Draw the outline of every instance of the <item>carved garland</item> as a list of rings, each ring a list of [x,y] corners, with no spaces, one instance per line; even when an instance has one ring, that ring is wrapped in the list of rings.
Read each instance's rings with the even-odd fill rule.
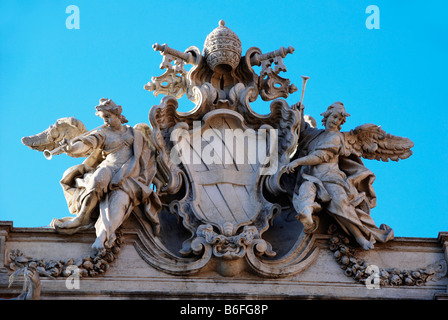
[[[370,264],[366,261],[355,256],[355,249],[349,245],[349,238],[339,232],[336,225],[330,225],[328,232],[332,236],[329,241],[329,249],[333,252],[333,256],[340,266],[346,276],[350,277],[363,284],[369,285],[373,283],[380,286],[420,286],[432,280],[436,281],[445,275],[447,271],[446,261],[441,260],[425,267],[413,270],[402,270],[395,268],[374,268],[374,265]]]
[[[104,250],[103,252],[82,257],[62,260],[51,260],[47,261],[45,258],[37,259],[26,257],[22,251],[18,249],[9,251],[7,255],[8,262],[6,265],[10,270],[15,271],[22,268],[29,267],[34,268],[38,272],[39,276],[52,278],[53,279],[57,277],[68,277],[72,275],[76,272],[79,277],[93,277],[97,275],[105,273],[109,268],[110,264],[116,259],[119,252],[120,252],[121,240],[121,231],[116,231],[116,239],[112,247]]]

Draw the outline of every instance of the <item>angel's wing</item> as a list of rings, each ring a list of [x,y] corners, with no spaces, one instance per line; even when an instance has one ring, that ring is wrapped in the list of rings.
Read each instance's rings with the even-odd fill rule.
[[[134,129],[140,131],[145,139],[147,141],[148,141],[152,149],[153,147],[154,149],[154,143],[153,145],[151,134],[152,134],[152,130],[150,126],[148,124],[144,123],[139,123],[134,126]]]
[[[317,128],[317,124],[316,119],[309,115],[304,115],[304,117],[303,117],[305,121],[306,122],[313,128]]]
[[[144,123],[139,123],[134,126],[134,129],[140,131],[143,135],[145,139],[148,143],[151,149],[153,149],[156,154],[157,154],[157,151],[153,141],[152,134],[152,130],[150,126],[148,124]],[[158,186],[158,188],[161,188],[161,186],[165,186],[168,182],[169,181],[169,177],[164,173],[165,171],[161,169],[159,159],[157,155],[156,157],[156,163],[157,167],[155,178],[157,178],[161,185]],[[153,182],[157,184],[154,180]]]
[[[374,124],[366,124],[359,126],[349,132],[343,132],[346,155],[354,154],[362,158],[379,160],[387,162],[389,160],[396,161],[410,157],[414,153],[410,149],[415,145],[409,138],[395,136],[385,132],[381,127]]]
[[[24,137],[22,139],[22,143],[32,149],[40,151],[48,150],[52,150],[60,146],[59,142],[64,138],[70,140],[86,132],[87,130],[82,122],[73,117],[68,117],[59,119],[52,125],[47,129],[42,132],[35,135]]]

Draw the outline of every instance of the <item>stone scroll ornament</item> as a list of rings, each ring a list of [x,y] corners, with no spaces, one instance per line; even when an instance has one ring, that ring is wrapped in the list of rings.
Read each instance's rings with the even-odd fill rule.
[[[298,88],[280,74],[287,72],[284,59],[295,51],[291,46],[264,53],[258,47],[250,47],[243,56],[241,41],[221,20],[219,26],[206,37],[203,50],[193,46],[182,52],[163,44],[154,44],[153,48],[162,55],[161,69],[165,72],[144,85],[144,89],[165,97],[148,111],[150,125],[141,123],[133,127],[127,125],[120,106],[109,99],[101,99],[95,113],[105,121],[102,127],[88,131],[78,119],[61,118],[47,130],[35,136],[23,138],[23,144],[42,152],[48,157],[62,153],[75,157],[86,157],[83,163],[66,170],[61,182],[70,212],[74,217],[54,219],[51,225],[59,233],[75,233],[82,230],[95,229],[97,237],[91,248],[101,258],[116,245],[116,231],[131,214],[140,226],[134,246],[141,258],[154,268],[170,274],[184,276],[197,273],[210,264],[223,276],[233,276],[244,270],[269,278],[288,277],[308,268],[320,253],[316,235],[319,231],[319,220],[336,221],[347,235],[353,237],[363,249],[372,249],[375,241],[387,241],[393,238],[393,231],[387,226],[376,227],[369,212],[376,205],[372,184],[375,175],[363,165],[361,158],[388,161],[410,157],[413,144],[409,139],[390,135],[377,126],[368,124],[347,132],[340,132],[340,127],[348,115],[342,103],[335,103],[323,114],[325,130],[316,129],[309,117],[304,116],[303,97],[307,77],[303,77],[302,96],[299,103],[290,106],[285,99]],[[250,106],[259,97],[270,104],[270,114],[258,114]],[[178,112],[179,101],[184,95],[195,105],[189,112]],[[295,230],[286,248],[282,227]],[[286,223],[277,229],[274,221],[277,217]],[[290,215],[297,217],[291,221],[283,218]],[[178,221],[169,220],[174,215]]]

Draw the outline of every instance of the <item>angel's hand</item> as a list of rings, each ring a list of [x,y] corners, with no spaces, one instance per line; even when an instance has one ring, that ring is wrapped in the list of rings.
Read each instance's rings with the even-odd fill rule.
[[[67,145],[69,141],[68,139],[64,138],[59,142],[59,144],[60,146],[65,145]]]
[[[295,165],[292,163],[291,163],[285,166],[285,172],[289,174],[289,173],[293,173],[295,171],[296,165]]]
[[[304,104],[303,106],[302,102],[297,102],[299,103],[294,104],[292,107],[297,110],[301,112],[304,108]]]
[[[68,153],[69,152],[72,150],[72,145],[71,143],[67,143],[65,147],[64,148],[64,152]]]
[[[68,139],[64,138],[60,141],[59,142],[60,148],[60,152],[58,153],[53,153],[56,154],[60,154],[66,152],[68,152],[70,147],[70,141]]]
[[[39,275],[36,269],[27,268],[25,272],[27,277],[28,276],[31,279],[33,283],[37,284],[40,283]]]

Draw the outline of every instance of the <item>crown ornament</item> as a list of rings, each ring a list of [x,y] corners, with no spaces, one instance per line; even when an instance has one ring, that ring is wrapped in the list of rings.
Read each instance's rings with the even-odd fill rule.
[[[225,22],[221,19],[219,22],[219,26],[210,33],[207,37],[204,44],[203,54],[206,59],[207,63],[211,70],[223,73],[236,69],[241,59],[242,48],[240,39],[232,30],[225,26]]]

